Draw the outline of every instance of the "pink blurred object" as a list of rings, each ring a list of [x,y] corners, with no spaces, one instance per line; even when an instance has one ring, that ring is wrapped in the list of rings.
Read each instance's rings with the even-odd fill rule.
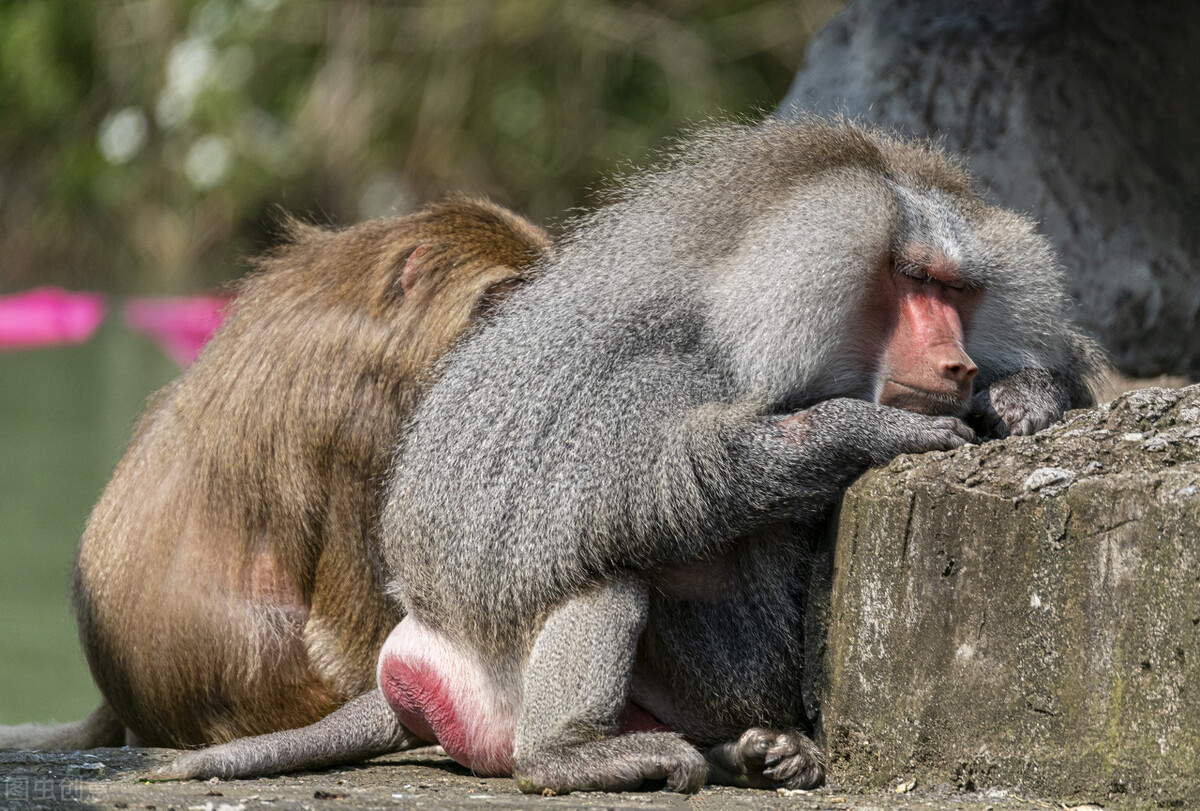
[[[192,297],[131,298],[127,300],[123,313],[125,323],[131,328],[151,336],[163,351],[182,368],[194,361],[223,320],[228,298],[217,296],[196,296]]]
[[[93,293],[73,293],[57,288],[45,287],[14,295],[0,297],[0,349],[45,346],[66,343],[80,343],[91,337],[104,317],[105,307],[102,295]]]

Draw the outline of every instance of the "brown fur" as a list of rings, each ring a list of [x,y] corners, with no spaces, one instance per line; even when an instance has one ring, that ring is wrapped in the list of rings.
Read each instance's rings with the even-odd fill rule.
[[[425,389],[440,358],[512,279],[524,279],[551,244],[543,230],[490,203],[458,201],[433,206],[410,216],[372,221],[335,233],[289,220],[290,243],[257,262],[260,271],[246,278],[224,324],[193,366],[155,397],[84,531],[72,590],[87,660],[105,700],[138,743],[192,747],[313,723],[353,696],[374,688],[377,650],[399,618],[399,610],[385,599],[376,570],[378,486],[403,425]],[[112,743],[111,713],[101,708],[97,734],[73,738],[74,746]],[[422,245],[405,275],[406,296],[400,280],[408,259]]]

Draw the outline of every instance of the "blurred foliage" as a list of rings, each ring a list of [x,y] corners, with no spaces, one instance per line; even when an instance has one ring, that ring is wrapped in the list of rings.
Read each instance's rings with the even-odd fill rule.
[[[44,283],[170,293],[215,284],[240,272],[240,257],[269,245],[276,206],[322,222],[344,223],[408,209],[455,190],[488,195],[544,221],[559,221],[622,163],[641,162],[669,133],[709,116],[769,111],[786,91],[809,38],[840,6],[839,0],[702,2],[698,0],[435,0],[391,3],[354,0],[30,0],[0,4],[0,293]]]

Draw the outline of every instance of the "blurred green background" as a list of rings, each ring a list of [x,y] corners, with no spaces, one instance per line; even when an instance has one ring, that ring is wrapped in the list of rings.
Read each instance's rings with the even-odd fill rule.
[[[701,2],[694,0],[442,0],[386,3],[351,0],[122,0],[34,0],[0,4],[0,295],[48,283],[115,294],[199,292],[239,275],[244,257],[271,245],[278,209],[334,225],[406,210],[455,190],[488,195],[554,229],[608,176],[646,162],[668,135],[708,117],[768,112],[783,97],[810,38],[841,6],[840,0]],[[151,343],[111,322],[83,346],[0,353],[0,723],[77,718],[97,701],[79,651],[65,597],[71,560],[85,517],[121,453],[144,398],[178,372]]]

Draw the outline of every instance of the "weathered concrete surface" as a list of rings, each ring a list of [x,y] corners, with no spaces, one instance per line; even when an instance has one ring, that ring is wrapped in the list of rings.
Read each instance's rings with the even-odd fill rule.
[[[831,774],[844,786],[879,787],[909,776],[927,785],[948,781],[962,788],[1014,787],[1035,795],[1119,802],[1124,805],[1200,808],[1200,385],[1180,390],[1150,389],[1129,393],[1098,409],[1072,413],[1066,422],[1037,435],[902,459],[861,479],[848,493],[839,516],[827,604],[814,594],[813,635],[827,623],[826,647],[815,646],[805,694],[820,709]]]
[[[890,789],[867,794],[846,794],[831,788],[785,796],[773,792],[709,787],[692,796],[653,792],[617,794],[583,793],[557,797],[519,795],[513,779],[479,779],[443,756],[426,752],[383,757],[361,767],[251,780],[168,783],[146,783],[138,777],[173,756],[170,750],[124,748],[64,753],[0,751],[0,809],[65,809],[83,806],[140,811],[281,811],[285,809],[313,809],[317,811],[357,811],[361,809],[442,809],[527,808],[554,811],[625,808],[718,811],[849,809],[941,809],[945,811],[1009,811],[1064,807],[1008,792],[960,793],[948,786],[929,789],[919,786],[901,795]]]

